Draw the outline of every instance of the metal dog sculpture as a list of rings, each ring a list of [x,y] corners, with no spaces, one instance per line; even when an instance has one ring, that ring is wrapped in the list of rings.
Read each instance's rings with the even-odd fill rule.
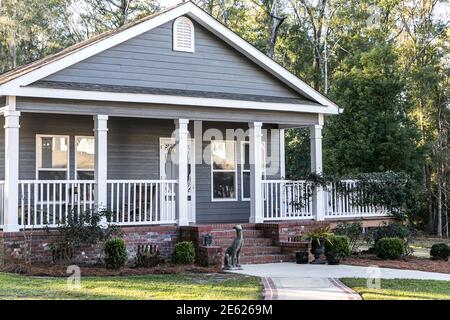
[[[243,238],[243,234],[242,227],[241,225],[237,225],[232,228],[236,230],[236,237],[233,241],[230,247],[228,247],[225,253],[224,262],[224,269],[226,270],[237,269],[242,269],[240,263],[239,265],[240,253],[244,243]]]

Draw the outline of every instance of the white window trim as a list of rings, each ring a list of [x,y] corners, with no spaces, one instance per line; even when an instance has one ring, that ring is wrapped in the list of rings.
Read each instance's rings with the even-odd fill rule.
[[[191,20],[184,16],[183,16],[176,18],[173,24],[173,50],[176,51],[187,52],[191,52],[191,53],[195,52],[195,29],[193,24]],[[191,48],[181,47],[180,48],[177,44],[178,33],[177,24],[181,22],[185,22],[188,23],[191,29],[191,40],[190,38],[191,44]]]
[[[210,162],[211,160],[210,169],[210,174],[211,184],[210,182],[211,190],[211,202],[234,202],[238,201],[238,189],[237,191],[238,186],[237,175],[238,175],[237,168],[238,167],[237,162],[237,158],[238,160],[237,154],[236,141],[232,140],[212,140],[210,143]],[[235,164],[235,168],[234,171],[230,170],[218,169],[214,169],[213,159],[212,144],[218,142],[224,143],[228,142],[232,142],[234,147]],[[234,172],[235,174],[234,184],[235,186],[235,197],[233,198],[214,198],[213,172]]]
[[[42,134],[38,134],[36,135],[35,144],[36,155],[35,162],[35,172],[36,180],[40,180],[39,177],[39,172],[42,171],[60,171],[58,172],[66,171],[66,180],[70,180],[70,136],[68,135],[62,135]],[[39,168],[38,165],[39,160],[38,145],[38,140],[41,138],[47,138],[45,137],[58,138],[66,138],[67,140],[67,168]]]
[[[251,142],[247,141],[241,141],[241,152],[240,175],[241,201],[249,201],[251,200],[250,196],[249,198],[244,197],[244,191],[243,176],[244,172],[251,172],[251,169],[248,169],[244,170],[245,156],[245,150],[244,148],[245,144],[249,144]],[[266,178],[266,169],[267,153],[267,149],[264,141],[262,141],[263,151],[263,158],[264,164],[262,172],[263,172],[263,180],[267,179]]]
[[[74,138],[74,154],[75,152],[74,159],[75,163],[74,164],[74,178],[75,180],[79,180],[77,175],[78,171],[84,171],[91,172],[95,172],[95,167],[94,169],[90,169],[78,168],[77,157],[77,139],[80,138],[93,138],[95,144],[95,136],[76,135]],[[95,157],[94,159],[94,167],[95,165]],[[88,181],[90,180],[85,180]]]

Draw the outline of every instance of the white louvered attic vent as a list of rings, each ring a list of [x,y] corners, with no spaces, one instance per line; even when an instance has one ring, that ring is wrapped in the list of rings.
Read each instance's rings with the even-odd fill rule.
[[[173,51],[195,52],[194,41],[194,26],[191,20],[185,17],[180,17],[175,20],[173,27]]]

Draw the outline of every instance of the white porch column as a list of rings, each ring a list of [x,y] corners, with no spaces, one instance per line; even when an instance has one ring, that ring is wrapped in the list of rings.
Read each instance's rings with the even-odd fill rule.
[[[100,211],[107,208],[107,135],[108,129],[107,127],[108,115],[94,115],[94,129],[95,151],[95,179],[96,183],[95,194],[95,198],[97,209]]]
[[[262,166],[261,162],[262,156],[262,122],[249,122],[250,132],[250,144],[249,142],[250,150],[250,197],[251,200],[250,205],[250,223],[262,223],[264,219],[263,220],[262,203]]]
[[[310,127],[311,156],[311,173],[315,173],[320,174],[323,172],[322,161],[322,125],[315,125]],[[320,221],[324,220],[325,216],[324,199],[324,192],[322,187],[318,186],[313,192],[312,201],[312,213],[316,220]]]
[[[279,129],[279,154],[280,160],[279,158],[280,164],[280,177],[284,179],[286,178],[285,167],[285,161],[286,163],[285,156],[285,130],[283,129]]]
[[[185,119],[176,119],[175,124],[176,130],[175,134],[176,146],[176,162],[178,180],[176,198],[176,205],[178,216],[178,225],[185,226],[189,225],[188,214],[188,126],[189,120]]]
[[[4,197],[4,232],[15,232],[19,231],[18,210],[18,195],[19,159],[19,122],[20,112],[16,111],[16,96],[8,96],[4,113],[5,121],[5,174]]]

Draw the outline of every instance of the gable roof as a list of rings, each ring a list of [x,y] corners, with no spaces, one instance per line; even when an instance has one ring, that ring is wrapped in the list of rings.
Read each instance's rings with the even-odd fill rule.
[[[258,65],[297,92],[318,104],[320,108],[316,107],[309,112],[329,114],[339,113],[339,107],[277,63],[234,33],[196,5],[189,1],[172,7],[119,28],[99,35],[74,45],[60,52],[29,64],[10,71],[0,76],[0,95],[33,96],[39,96],[39,88],[31,88],[27,86],[61,70],[145,32],[153,29],[182,15],[188,16]],[[308,112],[308,107],[297,109],[302,112]],[[293,112],[296,108],[290,108]]]

